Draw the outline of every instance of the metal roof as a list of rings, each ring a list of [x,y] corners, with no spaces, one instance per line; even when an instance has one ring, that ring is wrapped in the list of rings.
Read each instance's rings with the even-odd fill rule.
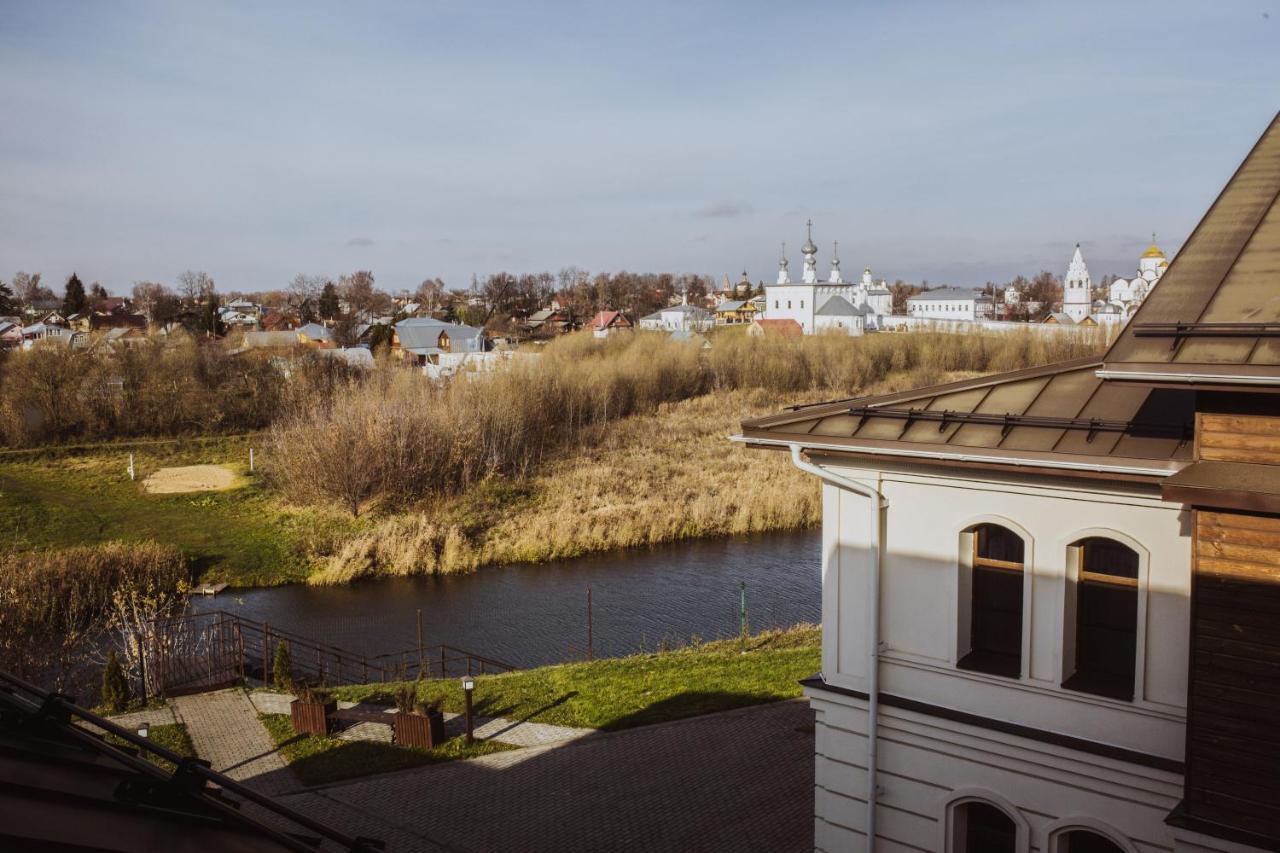
[[[1191,383],[1200,386],[1280,383],[1280,118],[1277,114],[1104,358],[1104,377],[1121,380]]]
[[[1193,452],[1194,404],[1191,392],[1106,383],[1095,374],[1101,361],[1091,358],[882,396],[824,403],[742,423],[743,440],[760,445],[795,444],[839,452],[924,459],[1070,469],[1080,471],[1114,470],[1131,476],[1158,477],[1173,473],[1191,460]]]
[[[942,301],[968,300],[991,301],[991,296],[971,289],[948,287],[923,292],[908,298],[907,302]]]
[[[842,296],[834,295],[827,300],[816,312],[816,316],[863,316],[865,312],[854,306]]]

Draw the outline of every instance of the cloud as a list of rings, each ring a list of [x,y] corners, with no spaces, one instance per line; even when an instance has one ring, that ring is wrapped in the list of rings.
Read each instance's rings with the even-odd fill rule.
[[[753,213],[753,208],[749,203],[738,201],[721,201],[706,206],[696,211],[697,216],[708,218],[731,218]]]
[[[371,238],[365,237],[354,237],[346,241],[347,247],[366,247],[374,245],[375,241]]]

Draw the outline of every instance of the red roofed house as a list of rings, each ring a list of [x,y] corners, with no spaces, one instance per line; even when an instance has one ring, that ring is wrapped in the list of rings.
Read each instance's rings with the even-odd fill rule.
[[[786,337],[799,337],[803,335],[803,328],[795,319],[754,319],[748,328],[748,334],[755,337],[767,335],[780,335]]]
[[[620,331],[630,331],[633,327],[632,322],[619,311],[600,311],[590,321],[589,326],[595,337],[602,338]]]

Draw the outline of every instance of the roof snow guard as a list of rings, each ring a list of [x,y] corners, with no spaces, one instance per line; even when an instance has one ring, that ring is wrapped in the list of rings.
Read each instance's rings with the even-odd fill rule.
[[[1205,388],[1280,387],[1280,117],[1276,116],[1212,205],[1168,269],[1105,356],[1101,376],[1112,380]]]
[[[1105,382],[1096,375],[1101,361],[1091,358],[889,395],[801,407],[785,413],[744,422],[740,440],[762,447],[798,444],[813,450],[943,464],[1002,465],[1144,479],[1165,477],[1192,461],[1194,410],[1190,393]]]

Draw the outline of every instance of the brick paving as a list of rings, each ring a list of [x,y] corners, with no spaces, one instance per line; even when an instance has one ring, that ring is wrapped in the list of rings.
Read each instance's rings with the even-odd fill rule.
[[[390,850],[524,851],[670,850],[675,851],[769,851],[812,850],[813,744],[812,714],[804,700],[793,700],[612,733],[599,733],[573,740],[345,782],[283,797],[283,802],[354,831],[384,838]]]
[[[277,794],[297,788],[297,783],[267,732],[258,719],[256,710],[243,689],[235,688],[175,698],[173,704],[176,720],[185,724],[197,755],[211,762],[212,768],[265,794]]]
[[[172,707],[166,706],[154,709],[121,714],[108,717],[108,720],[124,728],[135,729],[141,722],[146,722],[152,725],[164,725],[176,723]]]

